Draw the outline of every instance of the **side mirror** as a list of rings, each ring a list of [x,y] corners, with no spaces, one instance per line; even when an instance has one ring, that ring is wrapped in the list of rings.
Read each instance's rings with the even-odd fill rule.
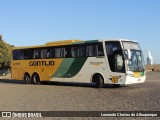
[[[127,60],[131,59],[131,53],[130,49],[127,49],[123,51],[125,59],[127,59]]]
[[[129,61],[131,58],[131,53],[130,49],[127,49],[128,57]]]

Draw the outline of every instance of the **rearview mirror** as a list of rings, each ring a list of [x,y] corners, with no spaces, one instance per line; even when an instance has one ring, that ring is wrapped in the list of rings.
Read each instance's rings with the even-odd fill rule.
[[[131,53],[130,49],[127,49],[128,57],[128,59],[131,59]]]
[[[127,60],[131,59],[131,53],[130,49],[126,49],[125,51],[124,49],[124,55],[125,59],[129,59]]]

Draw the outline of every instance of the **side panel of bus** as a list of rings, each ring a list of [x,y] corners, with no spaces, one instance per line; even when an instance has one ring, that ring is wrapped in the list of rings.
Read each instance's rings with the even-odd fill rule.
[[[50,81],[73,82],[90,83],[92,82],[92,79],[93,75],[98,73],[98,74],[102,75],[103,79],[104,79],[104,83],[112,84],[111,80],[109,79],[108,79],[110,75],[109,74],[108,69],[106,65],[105,57],[88,57],[84,58],[69,58],[64,59],[59,67],[53,75]]]

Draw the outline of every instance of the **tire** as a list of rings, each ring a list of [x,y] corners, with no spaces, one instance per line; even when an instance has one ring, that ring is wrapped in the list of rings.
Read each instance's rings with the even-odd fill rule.
[[[40,78],[38,74],[36,73],[35,72],[32,76],[32,80],[33,84],[40,84]]]
[[[101,75],[95,75],[93,79],[94,79],[95,87],[98,88],[102,88],[104,85],[104,81]]]
[[[29,74],[27,73],[25,73],[24,76],[24,80],[26,84],[31,84],[31,78]]]

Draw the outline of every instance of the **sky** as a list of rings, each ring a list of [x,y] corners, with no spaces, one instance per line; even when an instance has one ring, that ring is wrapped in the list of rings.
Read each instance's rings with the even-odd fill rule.
[[[90,40],[106,38],[108,39],[117,38],[123,38],[138,41],[143,51],[145,56],[148,50],[150,51],[152,56],[154,60],[154,64],[160,64],[160,6],[160,0],[0,0],[0,33],[3,37],[3,40],[12,45],[19,46],[41,45],[51,41],[64,40],[71,39]]]

